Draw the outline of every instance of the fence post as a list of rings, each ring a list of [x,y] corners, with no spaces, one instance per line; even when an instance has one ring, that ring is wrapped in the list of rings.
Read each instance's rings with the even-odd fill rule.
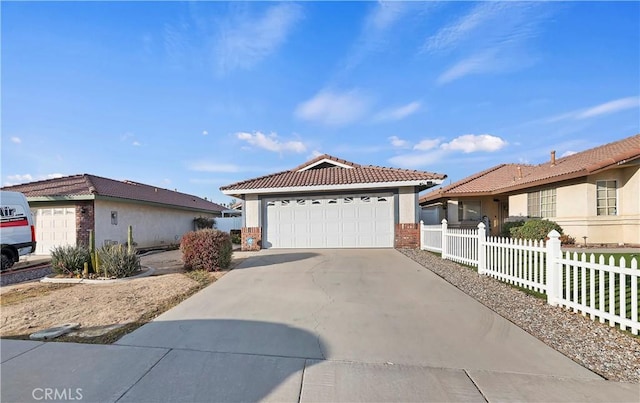
[[[477,227],[478,229],[478,249],[477,253],[478,263],[478,274],[484,274],[486,269],[486,258],[485,260],[486,253],[485,249],[486,237],[485,224],[482,222],[480,222]]]
[[[420,220],[419,227],[419,233],[420,245],[419,243],[420,250],[424,250],[424,230],[423,226],[424,226],[423,220]]]
[[[558,281],[561,281],[559,273],[561,266],[558,260],[562,257],[560,235],[556,230],[552,230],[548,235],[549,239],[546,244],[546,283],[547,303],[554,306],[557,306],[559,297],[558,293],[559,291]]]
[[[441,223],[441,258],[446,260],[447,256],[447,220],[443,219]]]

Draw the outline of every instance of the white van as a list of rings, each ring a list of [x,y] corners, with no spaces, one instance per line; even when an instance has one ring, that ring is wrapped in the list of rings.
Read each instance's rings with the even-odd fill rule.
[[[0,191],[0,213],[1,217],[0,228],[1,258],[1,270],[3,271],[13,266],[14,263],[18,261],[20,256],[35,252],[36,245],[35,229],[31,211],[26,198],[22,193],[7,191]]]

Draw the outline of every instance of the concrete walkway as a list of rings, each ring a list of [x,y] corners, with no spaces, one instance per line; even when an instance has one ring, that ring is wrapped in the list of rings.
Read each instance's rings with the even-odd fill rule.
[[[550,348],[395,250],[270,250],[258,253],[214,284],[110,346],[1,340],[2,402],[41,400],[48,387],[61,400],[140,402],[277,401],[288,402],[419,401],[640,401],[640,385],[607,382]]]

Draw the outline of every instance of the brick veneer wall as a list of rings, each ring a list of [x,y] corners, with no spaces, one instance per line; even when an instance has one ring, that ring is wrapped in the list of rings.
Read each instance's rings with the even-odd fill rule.
[[[421,224],[415,223],[406,223],[404,224],[396,224],[395,229],[395,240],[394,244],[395,248],[401,249],[406,248],[420,248],[420,240],[419,225]]]
[[[243,227],[241,230],[241,251],[256,251],[262,249],[261,227]],[[249,244],[248,240],[250,237],[253,240],[251,244]]]
[[[89,230],[95,231],[95,213],[93,201],[81,201],[76,203],[75,207],[76,229],[76,245],[81,246],[89,246]]]

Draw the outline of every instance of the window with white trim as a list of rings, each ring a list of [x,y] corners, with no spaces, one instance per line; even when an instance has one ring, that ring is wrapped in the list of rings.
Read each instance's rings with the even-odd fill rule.
[[[527,213],[529,217],[547,218],[556,216],[556,189],[545,189],[545,190],[527,193]]]
[[[481,215],[481,201],[458,201],[458,221],[480,221],[482,216]]]
[[[603,180],[601,181],[596,181],[596,202],[597,214],[598,216],[617,215],[617,180]]]

